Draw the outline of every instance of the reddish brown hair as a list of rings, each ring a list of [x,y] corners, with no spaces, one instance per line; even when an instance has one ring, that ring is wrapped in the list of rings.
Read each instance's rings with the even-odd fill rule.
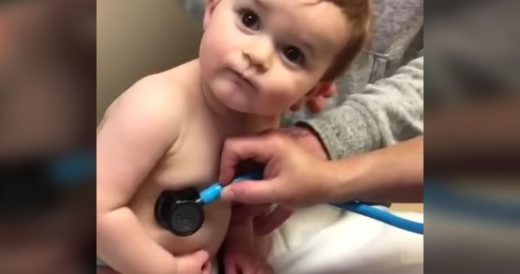
[[[371,30],[372,10],[370,0],[319,0],[322,1],[331,2],[340,8],[352,25],[352,31],[348,41],[342,50],[337,54],[334,62],[325,73],[322,78],[322,81],[331,81],[342,74],[351,64],[357,55],[368,43]]]

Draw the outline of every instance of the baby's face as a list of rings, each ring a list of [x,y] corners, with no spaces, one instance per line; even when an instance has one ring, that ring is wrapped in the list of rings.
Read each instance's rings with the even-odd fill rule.
[[[329,2],[312,0],[214,0],[208,3],[204,22],[205,32],[201,42],[200,57],[203,84],[222,102],[228,107],[237,111],[265,115],[276,115],[286,110],[313,89],[333,62],[335,57],[347,42],[352,27],[340,8]]]

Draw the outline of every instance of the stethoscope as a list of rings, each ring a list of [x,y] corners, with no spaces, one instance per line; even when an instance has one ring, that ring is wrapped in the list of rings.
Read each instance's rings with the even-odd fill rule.
[[[223,187],[218,181],[200,192],[195,188],[188,188],[174,191],[168,190],[162,192],[156,201],[154,213],[158,224],[162,227],[170,231],[177,236],[188,236],[194,234],[201,228],[205,218],[203,207],[219,200]],[[262,177],[262,173],[251,173],[246,175],[235,178],[232,183],[246,180],[260,180]]]
[[[170,231],[177,236],[188,236],[194,234],[202,227],[205,217],[203,207],[213,203],[220,199],[223,187],[220,183],[216,182],[200,192],[193,188],[189,188],[175,191],[169,190],[162,192],[155,204],[155,218],[160,226]],[[371,204],[360,202],[344,202],[346,203],[330,204],[341,209],[357,213],[374,219],[404,230],[419,234],[423,234],[424,224],[399,217],[383,209],[378,208]],[[233,183],[239,182],[245,180],[261,180],[263,176],[261,172],[254,172],[234,179]]]

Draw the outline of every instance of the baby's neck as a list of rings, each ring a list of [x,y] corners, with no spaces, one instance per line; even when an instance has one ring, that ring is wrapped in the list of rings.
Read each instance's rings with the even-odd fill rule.
[[[279,127],[281,119],[281,115],[263,115],[239,112],[226,107],[215,98],[212,98],[209,92],[202,91],[205,101],[206,106],[217,123],[222,126],[222,130],[226,131],[226,135],[232,136],[235,135],[252,134],[261,132],[270,129]]]
[[[226,133],[225,135],[238,135],[259,133],[266,130],[279,127],[281,120],[281,115],[262,115],[240,112],[230,109],[213,97],[211,92],[202,88],[201,91],[204,98],[204,102],[212,117],[214,117],[215,122],[219,124]]]
[[[262,132],[267,130],[279,127],[281,118],[278,116],[265,116],[253,114],[235,113],[234,125],[229,128],[233,130],[229,133],[232,135],[239,134],[237,135],[248,134],[253,134]]]

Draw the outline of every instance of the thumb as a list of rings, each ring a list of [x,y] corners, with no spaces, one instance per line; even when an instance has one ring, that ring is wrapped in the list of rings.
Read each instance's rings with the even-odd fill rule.
[[[275,194],[277,193],[275,184],[276,184],[274,180],[264,180],[260,181],[243,181],[229,185],[224,188],[221,196],[223,200],[239,202],[248,204],[271,203],[278,202],[278,198]]]
[[[193,257],[194,261],[199,262],[201,262],[201,264],[205,263],[209,258],[209,255],[207,251],[203,250],[200,250],[194,253],[193,252]]]
[[[188,274],[195,273],[200,273],[202,270],[202,266],[208,261],[209,257],[209,256],[208,252],[204,250],[200,250],[200,251],[179,257],[178,259],[178,263],[177,272],[180,273],[184,273]],[[192,272],[195,271],[197,272]]]

